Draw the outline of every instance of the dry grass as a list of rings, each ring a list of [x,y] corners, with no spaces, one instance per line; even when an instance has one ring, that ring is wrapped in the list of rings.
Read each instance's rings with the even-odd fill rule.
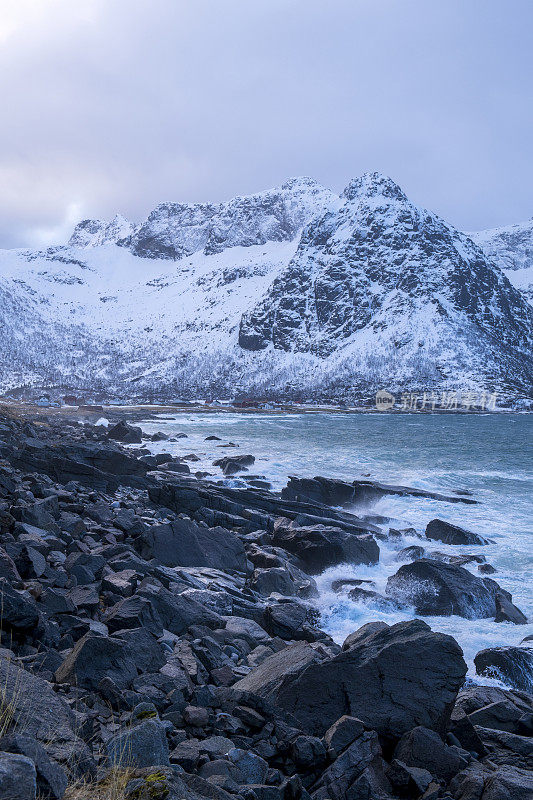
[[[8,697],[4,688],[0,688],[0,738],[4,737],[13,727],[16,719],[16,709],[14,704]]]
[[[126,787],[132,776],[132,771],[128,769],[123,769],[116,767],[111,769],[107,777],[98,783],[92,782],[78,781],[67,788],[64,798],[64,800],[124,800]]]

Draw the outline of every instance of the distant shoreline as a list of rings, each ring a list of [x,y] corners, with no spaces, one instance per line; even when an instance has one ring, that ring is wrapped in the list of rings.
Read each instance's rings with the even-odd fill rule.
[[[127,405],[112,405],[100,404],[77,406],[42,406],[32,403],[0,400],[0,411],[18,417],[62,418],[74,421],[93,423],[102,417],[114,421],[125,418],[131,422],[151,421],[162,419],[164,415],[199,414],[256,414],[279,415],[288,414],[310,415],[333,414],[368,414],[384,416],[389,415],[467,415],[474,416],[503,413],[528,414],[533,412],[526,410],[509,408],[483,409],[469,409],[460,407],[456,409],[407,409],[394,408],[386,410],[380,410],[372,406],[309,406],[298,404],[288,404],[274,408],[266,408],[204,405],[205,404],[184,405],[143,403]]]

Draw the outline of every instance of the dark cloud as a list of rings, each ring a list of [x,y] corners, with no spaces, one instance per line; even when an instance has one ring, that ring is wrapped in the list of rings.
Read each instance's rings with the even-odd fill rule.
[[[531,49],[528,41],[533,21],[533,7],[529,0],[430,0],[147,0],[3,0],[0,15],[0,93],[4,118],[0,127],[0,245],[27,246],[64,239],[73,222],[84,216],[111,217],[118,211],[139,220],[157,203],[167,200],[218,200],[272,186],[291,175],[308,174],[337,191],[361,171],[376,169],[394,176],[412,198],[467,230],[514,222],[531,216]]]

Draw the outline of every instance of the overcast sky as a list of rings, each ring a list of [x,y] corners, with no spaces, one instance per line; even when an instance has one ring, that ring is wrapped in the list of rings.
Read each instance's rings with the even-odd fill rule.
[[[413,199],[465,230],[513,223],[532,216],[532,56],[533,2],[529,0],[0,0],[0,247],[37,246],[64,241],[76,221],[86,217],[110,218],[117,212],[139,221],[160,201],[220,200],[272,186],[293,175],[309,175],[337,191],[362,171],[377,170],[391,175]]]

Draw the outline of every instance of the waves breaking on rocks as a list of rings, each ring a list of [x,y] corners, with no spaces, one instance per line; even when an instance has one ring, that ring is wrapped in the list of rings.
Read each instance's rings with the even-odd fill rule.
[[[271,491],[253,456],[216,458],[219,480],[207,480],[188,438],[133,425],[113,413],[107,426],[51,413],[23,419],[7,411],[0,419],[0,586],[2,598],[0,665],[0,798],[34,800],[35,796],[73,800],[106,797],[112,780],[116,797],[138,800],[312,800],[440,798],[492,800],[506,796],[526,800],[531,794],[533,651],[528,641],[484,649],[475,655],[474,666],[487,686],[465,682],[468,667],[460,644],[432,620],[454,618],[524,632],[526,617],[509,592],[487,569],[485,537],[435,516],[425,535],[376,509],[387,498],[476,509],[480,499],[465,489],[446,492],[362,479],[290,478],[281,492]],[[324,600],[326,590],[355,608],[369,607],[374,618],[354,620],[345,637],[331,636]],[[375,580],[380,564],[386,563],[387,579]],[[229,443],[210,434],[213,449]],[[189,451],[180,455],[167,451],[178,444]]]

